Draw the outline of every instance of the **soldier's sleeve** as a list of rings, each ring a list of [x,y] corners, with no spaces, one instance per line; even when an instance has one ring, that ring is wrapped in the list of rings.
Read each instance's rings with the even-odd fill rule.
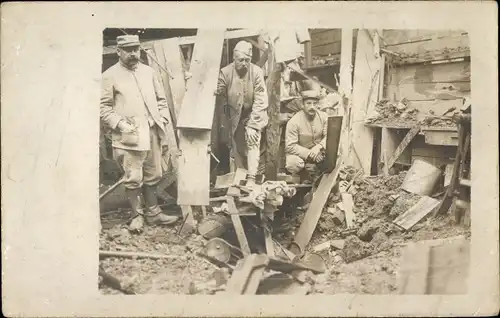
[[[159,80],[155,72],[151,70],[153,80],[153,84],[155,92],[158,108],[160,115],[166,119],[170,119],[170,114],[168,105],[164,89]]]
[[[217,85],[216,97],[216,101],[217,105],[223,106],[227,105],[227,82],[225,77],[222,71],[220,71],[219,74]]]
[[[258,67],[254,67],[254,73],[255,73],[253,86],[254,88],[254,101],[252,106],[252,110],[250,116],[247,126],[256,129],[260,131],[265,128],[268,122],[268,116],[267,112],[268,104],[268,96],[266,86],[262,69]]]
[[[299,125],[293,117],[286,125],[285,138],[285,148],[286,154],[296,155],[305,160],[306,160],[309,155],[310,150],[304,147],[299,145],[298,140],[299,142]]]
[[[118,114],[114,110],[114,91],[113,78],[110,74],[105,72],[102,76],[101,87],[100,110],[100,117],[103,123],[108,126],[112,129],[116,129],[117,125],[123,118]]]

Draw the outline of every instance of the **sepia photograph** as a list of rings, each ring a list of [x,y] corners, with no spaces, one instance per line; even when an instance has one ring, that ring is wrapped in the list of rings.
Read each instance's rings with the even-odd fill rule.
[[[280,29],[216,28],[108,28],[102,31],[102,73],[99,110],[99,215],[99,252],[98,289],[100,294],[271,295],[365,294],[370,295],[463,295],[468,293],[471,240],[471,51],[468,31],[457,29],[284,28]]]
[[[6,2],[1,5],[1,142],[2,314],[8,317],[412,317],[494,316],[500,309],[498,106],[498,7],[491,1],[215,1],[93,2]]]

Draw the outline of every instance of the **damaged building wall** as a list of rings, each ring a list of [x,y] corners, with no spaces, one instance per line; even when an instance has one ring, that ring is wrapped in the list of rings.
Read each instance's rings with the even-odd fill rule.
[[[396,100],[406,99],[421,112],[427,112],[431,110],[436,113],[445,111],[457,103],[461,106],[461,99],[470,94],[470,59],[469,38],[467,33],[462,31],[399,30],[385,30],[383,35],[385,44],[385,49],[391,52],[387,54],[387,76],[385,82],[385,97]]]

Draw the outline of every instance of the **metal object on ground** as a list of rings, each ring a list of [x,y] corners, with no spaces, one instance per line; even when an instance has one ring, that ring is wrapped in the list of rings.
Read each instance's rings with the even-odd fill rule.
[[[205,248],[205,254],[210,257],[215,259],[221,262],[228,263],[232,259],[241,259],[243,256],[242,252],[236,247],[230,244],[224,240],[220,238],[213,238],[206,243]]]
[[[409,192],[424,196],[428,196],[431,195],[436,183],[441,175],[442,174],[441,170],[430,163],[419,159],[415,159],[404,179],[401,188]]]
[[[215,213],[217,214],[210,215],[206,218],[201,221],[198,227],[198,233],[206,239],[210,239],[222,236],[225,232],[231,225],[231,219],[227,216],[222,213]]]

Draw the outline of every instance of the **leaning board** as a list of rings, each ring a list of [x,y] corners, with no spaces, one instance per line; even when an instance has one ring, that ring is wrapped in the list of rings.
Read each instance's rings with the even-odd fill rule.
[[[212,127],[213,117],[215,106],[215,94],[216,90],[224,38],[224,30],[203,29],[199,29],[196,38],[193,55],[190,66],[190,71],[192,78],[188,81],[177,123],[177,128],[182,128],[203,129],[210,130]]]

